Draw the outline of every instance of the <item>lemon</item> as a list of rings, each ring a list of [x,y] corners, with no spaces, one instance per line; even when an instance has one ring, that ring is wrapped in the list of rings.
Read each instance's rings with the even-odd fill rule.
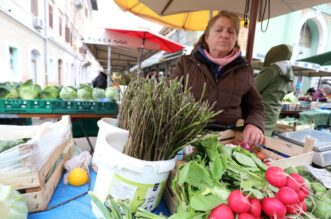
[[[86,183],[87,183],[89,177],[87,172],[86,170],[82,168],[76,167],[69,172],[68,177],[68,183],[73,186],[80,186]]]

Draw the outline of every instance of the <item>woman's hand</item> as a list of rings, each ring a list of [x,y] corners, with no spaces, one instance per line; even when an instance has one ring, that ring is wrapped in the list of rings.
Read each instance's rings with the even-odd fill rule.
[[[264,135],[262,131],[258,128],[255,126],[251,124],[247,124],[249,125],[246,125],[243,131],[243,141],[248,143],[250,145],[262,144],[264,141]]]

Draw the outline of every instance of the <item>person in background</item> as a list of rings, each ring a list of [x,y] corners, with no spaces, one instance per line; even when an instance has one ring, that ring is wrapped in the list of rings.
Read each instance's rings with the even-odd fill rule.
[[[329,91],[330,94],[330,86],[326,84],[323,84],[320,89],[314,90],[316,89],[312,87],[307,90],[306,94],[310,99],[311,101],[315,101],[326,102],[327,100],[326,95]]]
[[[98,76],[92,81],[92,84],[93,88],[97,88],[95,87],[105,89],[107,88],[107,76],[104,72],[100,72]]]
[[[276,124],[280,113],[281,107],[281,101],[284,97],[291,89],[293,83],[294,77],[290,61],[292,54],[292,49],[290,46],[283,44],[272,47],[268,52],[267,52],[262,69],[255,79],[256,83],[256,87],[260,94],[264,105],[265,123],[265,136],[271,136],[274,128]]]
[[[211,104],[215,103],[214,108],[215,111],[224,110],[217,115],[213,122],[223,129],[228,129],[235,128],[236,122],[240,119],[244,119],[243,141],[251,145],[256,144],[260,144],[264,141],[263,126],[264,117],[263,112],[263,105],[260,97],[255,87],[252,68],[241,56],[241,52],[237,42],[240,26],[240,21],[238,17],[235,13],[227,11],[222,11],[210,20],[206,29],[194,47],[190,55],[182,56],[171,75],[172,79],[183,77],[183,84],[187,81],[193,95],[196,99],[200,99],[202,94],[204,85],[206,85],[206,90],[204,98]]]
[[[151,70],[148,75],[148,78],[151,79],[157,79],[155,80],[159,81],[159,77],[158,73],[156,69],[151,69]]]

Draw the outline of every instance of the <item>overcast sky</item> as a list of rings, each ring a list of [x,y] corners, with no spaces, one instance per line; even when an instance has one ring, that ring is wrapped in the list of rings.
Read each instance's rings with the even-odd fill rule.
[[[98,0],[98,11],[93,14],[93,18],[98,26],[101,27],[105,27],[128,28],[135,28],[139,27],[148,28],[153,31],[158,32],[162,27],[163,26],[148,21],[141,18],[132,14],[129,12],[125,12],[120,9],[113,0]]]

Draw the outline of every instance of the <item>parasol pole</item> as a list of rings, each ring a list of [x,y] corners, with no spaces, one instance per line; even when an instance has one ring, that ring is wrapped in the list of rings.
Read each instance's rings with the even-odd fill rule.
[[[246,53],[246,58],[249,64],[250,63],[251,65],[252,61],[252,58],[254,42],[256,25],[257,16],[259,3],[259,0],[251,0],[250,10],[249,29],[247,42]]]
[[[108,46],[108,50],[107,65],[107,77],[108,75],[107,80],[107,85],[110,86],[111,84],[111,46]]]
[[[142,43],[141,48],[138,49],[138,69],[137,67],[138,71],[138,75],[142,75],[141,71],[141,67],[143,56],[144,49],[144,45],[146,38],[146,32],[144,32],[144,36],[142,40]]]

